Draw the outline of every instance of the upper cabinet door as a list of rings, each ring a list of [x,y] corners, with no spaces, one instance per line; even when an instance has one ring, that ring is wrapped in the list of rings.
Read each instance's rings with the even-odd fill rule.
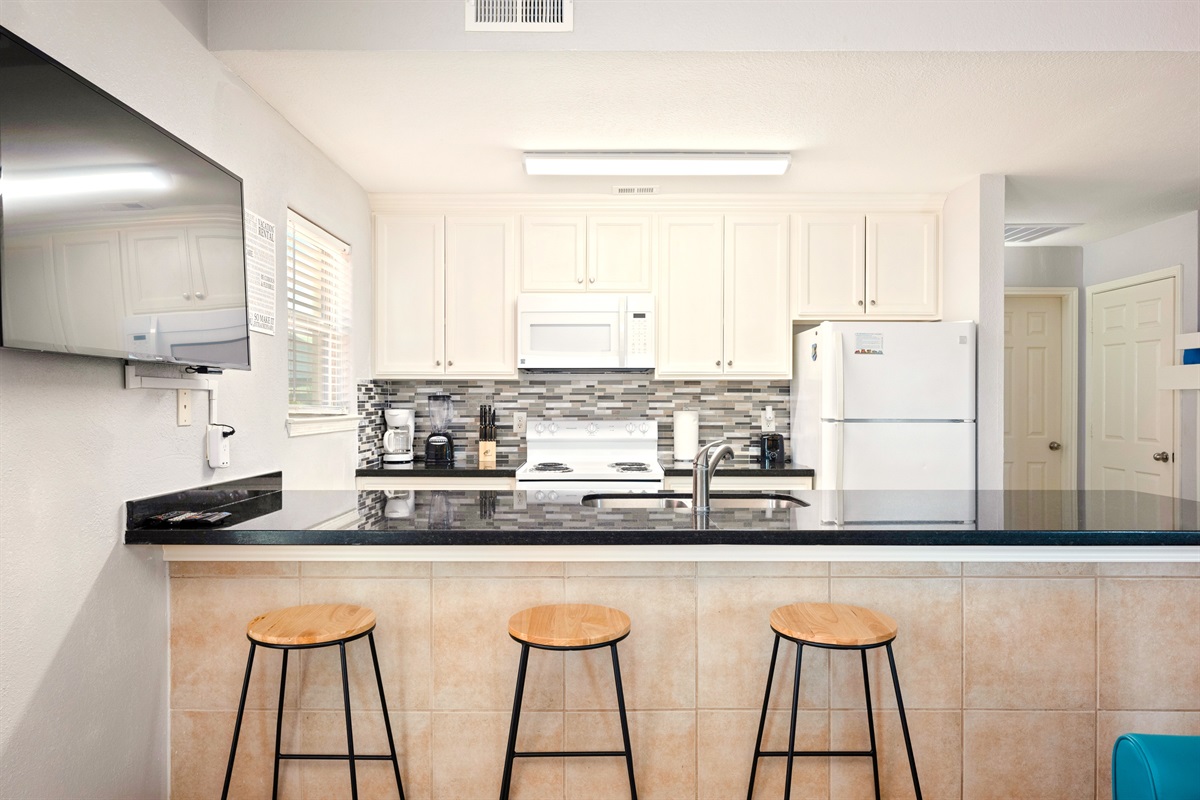
[[[124,313],[119,236],[117,230],[98,230],[53,235],[53,246],[56,282],[55,289],[68,352],[74,352],[81,345],[125,351]]]
[[[661,377],[722,375],[723,355],[722,319],[724,237],[723,216],[718,215],[664,215],[659,218],[658,246],[659,256],[657,303],[658,327],[656,376]]]
[[[923,316],[935,318],[939,315],[940,277],[938,250],[937,214],[878,214],[867,216],[866,261],[866,311],[868,315],[891,316]]]
[[[442,216],[379,215],[375,216],[375,308],[374,375],[379,376],[417,376],[444,374],[444,226]]]
[[[126,288],[130,313],[143,314],[195,309],[196,303],[189,267],[187,232],[184,226],[135,228],[124,233],[125,252],[124,267]]]
[[[633,292],[650,292],[653,287],[652,256],[652,225],[650,215],[620,215],[604,216],[588,215],[587,220],[587,287],[589,291]]]
[[[794,216],[793,275],[793,315],[805,317],[858,315],[864,312],[864,263],[865,219],[862,214],[804,214]]]
[[[787,376],[791,371],[791,320],[789,304],[788,216],[783,214],[758,214],[725,216],[724,335],[724,371],[726,375]]]
[[[522,217],[521,258],[521,291],[566,292],[581,292],[586,290],[586,219],[583,215],[563,216],[528,215]]]
[[[0,304],[0,321],[3,327],[3,339],[9,346],[44,348],[52,344],[65,351],[65,335],[55,286],[54,261],[52,242],[50,235],[26,235],[20,237],[6,236],[3,244],[4,268],[0,275]]]
[[[204,308],[232,307],[243,305],[246,295],[242,232],[239,224],[235,222],[227,225],[188,226],[188,237],[191,277],[194,295]]]
[[[516,377],[516,286],[515,218],[510,216],[449,216],[445,223],[445,335],[446,374],[459,375]]]

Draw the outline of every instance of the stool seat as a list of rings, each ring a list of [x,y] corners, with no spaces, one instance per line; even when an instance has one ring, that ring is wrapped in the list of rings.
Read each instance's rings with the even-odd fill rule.
[[[797,603],[777,608],[770,614],[770,625],[777,633],[794,640],[833,646],[854,647],[879,644],[896,638],[898,628],[896,622],[885,614],[862,607],[839,604],[813,603]]]
[[[586,604],[555,604],[525,609],[513,615],[509,620],[508,633],[517,641],[536,646],[561,648],[584,647],[606,643],[623,638],[631,631],[630,617],[620,610],[598,605]]]
[[[247,626],[247,636],[253,641],[268,645],[291,646],[330,643],[352,638],[376,627],[376,616],[371,609],[351,604],[317,604],[290,607],[269,612],[253,618]]]

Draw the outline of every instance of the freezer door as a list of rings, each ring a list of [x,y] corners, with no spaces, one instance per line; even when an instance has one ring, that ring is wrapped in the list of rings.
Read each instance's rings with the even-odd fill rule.
[[[976,485],[975,423],[893,422],[826,422],[821,425],[821,463],[817,471],[818,488],[852,490],[921,490],[928,489],[973,491]]]
[[[817,354],[821,364],[821,419],[833,420],[974,420],[976,369],[974,323],[892,323],[826,323],[819,327]]]
[[[869,530],[878,526],[900,524],[912,530],[974,530],[977,517],[975,493],[970,491],[860,491],[820,492],[818,506],[822,525],[839,527],[846,530]]]

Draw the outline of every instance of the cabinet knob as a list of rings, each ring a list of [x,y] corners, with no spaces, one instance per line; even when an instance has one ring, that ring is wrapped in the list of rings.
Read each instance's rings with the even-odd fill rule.
[[[582,277],[578,277],[576,282],[581,284],[584,282],[584,278]]]
[[[188,292],[184,292],[182,296],[184,298],[183,299],[187,300],[191,299],[191,294]]]
[[[732,366],[732,360],[728,360],[730,361],[727,361],[727,366]]]
[[[442,361],[439,360],[435,361],[435,366],[441,366],[441,362]]]
[[[453,365],[453,361],[449,361],[448,359],[447,364],[447,366],[452,367]]]
[[[876,301],[875,300],[871,300],[870,303],[870,305],[874,306],[876,305]]]
[[[201,300],[205,299],[205,294],[202,292],[196,292],[195,295],[196,299]]]
[[[719,361],[718,359],[715,363],[716,366],[720,367],[721,365],[720,359]]]
[[[857,303],[858,306],[863,306],[864,304],[865,303],[861,300],[857,301]]]
[[[590,283],[594,284],[596,279],[594,278],[596,277],[593,277],[589,278],[589,283]]]

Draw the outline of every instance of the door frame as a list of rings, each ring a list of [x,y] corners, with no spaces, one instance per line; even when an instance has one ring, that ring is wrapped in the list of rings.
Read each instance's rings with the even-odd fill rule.
[[[1004,291],[1006,301],[1009,296],[1059,298],[1061,305],[1062,369],[1061,392],[1061,420],[1063,444],[1068,453],[1062,460],[1061,488],[1065,491],[1074,491],[1077,487],[1079,463],[1078,423],[1079,389],[1078,385],[1079,353],[1079,322],[1078,317],[1079,287],[1005,287]],[[1008,386],[1005,390],[1005,402],[1007,402]]]
[[[1086,295],[1086,363],[1088,370],[1085,388],[1087,423],[1086,438],[1090,443],[1096,412],[1092,380],[1094,372],[1091,368],[1093,356],[1093,298],[1095,294],[1150,283],[1169,278],[1173,279],[1175,324],[1172,336],[1177,337],[1181,331],[1182,317],[1182,292],[1183,264],[1177,264],[1171,267],[1151,271],[1085,287]],[[1173,497],[1181,497],[1181,471],[1178,467],[1178,457],[1181,447],[1181,407],[1179,390],[1174,390],[1172,403],[1173,411],[1173,435],[1172,442],[1173,464]],[[1085,488],[1091,488],[1094,471],[1093,449],[1088,447],[1085,459]],[[1172,362],[1178,361],[1178,353],[1174,350],[1174,339],[1170,344],[1174,355]]]

